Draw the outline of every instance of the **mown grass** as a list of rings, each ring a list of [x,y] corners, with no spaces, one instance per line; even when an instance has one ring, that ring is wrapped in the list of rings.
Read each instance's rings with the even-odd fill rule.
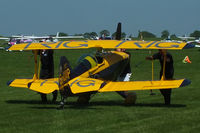
[[[179,132],[183,133],[194,132],[199,132],[200,128],[200,86],[199,77],[200,73],[199,69],[200,65],[200,52],[196,49],[190,49],[192,50],[174,51],[170,51],[174,58],[175,74],[174,78],[187,78],[192,81],[191,85],[182,88],[174,89],[172,95],[172,105],[168,106],[163,106],[163,98],[158,90],[153,91],[157,94],[153,96],[150,95],[150,91],[137,91],[137,101],[135,105],[131,106],[125,106],[121,97],[114,92],[106,93],[99,93],[92,97],[90,104],[87,106],[80,106],[76,104],[76,97],[69,98],[64,110],[57,110],[58,104],[40,104],[40,96],[35,92],[22,88],[11,88],[6,85],[7,81],[17,78],[23,78],[32,77],[34,69],[33,62],[33,57],[31,52],[6,52],[2,50],[0,52],[0,110],[0,132],[9,133],[17,132],[24,133],[47,132],[51,133],[70,132],[70,133],[83,132],[91,133],[98,132],[121,132],[125,133],[134,132],[144,132],[160,133]],[[145,60],[145,57],[158,51],[153,50],[128,50],[132,53],[131,63],[133,74],[131,80],[151,80],[151,62]],[[92,52],[93,48],[88,50],[63,50],[55,51],[54,55],[55,65],[55,72],[57,76],[58,70],[59,57],[63,55],[67,56],[72,66],[75,66],[78,57],[83,53]],[[154,78],[158,79],[160,67],[158,61],[154,61]],[[183,64],[181,60],[187,55],[191,58],[192,64]],[[52,97],[50,93],[47,97],[50,101]]]

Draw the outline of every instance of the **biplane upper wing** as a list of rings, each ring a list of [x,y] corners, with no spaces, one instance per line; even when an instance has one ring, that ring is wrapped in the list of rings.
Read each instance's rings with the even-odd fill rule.
[[[175,80],[168,80],[150,81],[138,81],[120,82],[106,82],[98,79],[88,78],[84,78],[78,77],[70,81],[69,82],[69,83],[72,93],[76,94],[79,93],[87,92],[92,91],[104,92],[115,91],[122,91],[141,90],[145,90],[156,89],[160,89],[177,88],[182,87],[187,85],[190,84],[190,81],[185,79]]]
[[[54,43],[49,43],[45,42],[39,43],[26,43],[14,45],[8,49],[11,50],[31,50],[50,49],[80,49],[93,48],[98,47],[106,49],[120,48],[133,49],[175,49],[179,50],[182,49],[195,47],[195,45],[186,43],[184,42],[171,42],[153,41],[128,41],[110,40],[90,40],[86,41],[62,41]]]
[[[59,90],[58,79],[59,78],[53,78],[49,79],[35,79],[37,80],[29,79],[16,79],[10,82],[9,81],[9,86],[14,87],[28,88],[34,91],[35,91],[47,94],[53,92],[55,90]]]

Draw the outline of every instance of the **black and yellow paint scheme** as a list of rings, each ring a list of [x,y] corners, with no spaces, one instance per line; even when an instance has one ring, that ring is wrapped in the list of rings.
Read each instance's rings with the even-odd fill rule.
[[[45,42],[41,43],[35,43],[29,42],[31,43],[26,43],[18,45],[14,45],[8,50],[32,50],[51,49],[82,49],[95,48],[112,49],[120,48],[131,49],[162,49],[179,50],[188,48],[195,47],[195,45],[184,43],[186,42],[174,42],[156,41],[130,41],[112,40],[90,40],[86,41],[62,41],[54,43],[55,42],[49,43]]]
[[[164,76],[161,80],[155,81],[138,81],[118,82],[116,81],[121,72],[124,68],[129,59],[129,55],[125,52],[109,51],[101,54],[102,61],[95,64],[88,56],[87,59],[93,64],[90,69],[78,76],[71,79],[69,78],[70,70],[63,71],[62,76],[57,78],[47,79],[38,79],[37,51],[43,49],[50,49],[54,50],[59,49],[85,49],[90,48],[113,49],[119,48],[132,49],[161,49],[180,50],[194,47],[194,45],[183,42],[172,42],[150,41],[130,41],[108,40],[92,40],[90,41],[63,41],[55,43],[27,43],[14,45],[8,50],[33,50],[35,57],[35,73],[32,79],[16,79],[9,83],[9,86],[13,87],[17,87],[28,88],[35,91],[48,94],[56,90],[63,90],[66,86],[70,91],[71,93],[76,94],[91,92],[102,92],[119,91],[142,90],[161,89],[174,88],[178,88],[190,84],[188,80],[184,79],[174,80],[165,80]]]

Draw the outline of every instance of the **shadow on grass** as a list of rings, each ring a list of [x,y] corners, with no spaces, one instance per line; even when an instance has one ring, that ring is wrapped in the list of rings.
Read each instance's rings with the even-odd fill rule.
[[[160,103],[147,103],[149,104],[145,103],[141,103],[131,104],[126,104],[121,101],[96,101],[94,102],[90,102],[90,105],[93,106],[117,106],[132,107],[166,107],[179,108],[186,107],[186,105],[182,104],[175,104],[167,105]]]
[[[9,100],[5,101],[6,103],[13,104],[42,104],[46,105],[53,104],[51,105],[55,104],[58,104],[60,102],[56,102],[54,103],[50,101],[46,102],[48,103],[43,103],[39,100]]]
[[[139,103],[128,105],[124,104],[121,100],[109,100],[107,101],[92,101],[88,104],[85,105],[79,104],[76,102],[67,102],[66,101],[65,108],[82,109],[95,109],[95,107],[102,106],[114,106],[131,107],[158,107],[175,108],[183,108],[187,106],[183,104],[175,104],[167,105],[160,103]],[[27,104],[34,105],[32,104],[39,105],[41,106],[37,106],[31,107],[29,108],[40,109],[57,109],[59,106],[59,102],[52,103],[51,101],[50,101],[46,103],[42,103],[41,101],[37,100],[28,100],[30,101],[24,100],[9,100],[5,102],[9,104]],[[54,107],[51,106],[54,105]]]
[[[143,107],[161,107],[174,108],[183,108],[187,106],[184,104],[175,104],[167,105],[160,103],[158,103],[148,104],[139,103],[132,106]]]

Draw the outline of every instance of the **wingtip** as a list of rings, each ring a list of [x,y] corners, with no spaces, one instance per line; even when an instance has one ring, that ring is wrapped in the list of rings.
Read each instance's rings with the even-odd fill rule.
[[[182,48],[185,49],[194,48],[195,46],[195,44],[189,43],[188,43]]]
[[[10,84],[15,80],[11,80],[7,82],[7,85],[10,86]]]
[[[184,79],[184,80],[180,86],[181,87],[187,86],[187,85],[191,84],[191,81],[187,79]]]

